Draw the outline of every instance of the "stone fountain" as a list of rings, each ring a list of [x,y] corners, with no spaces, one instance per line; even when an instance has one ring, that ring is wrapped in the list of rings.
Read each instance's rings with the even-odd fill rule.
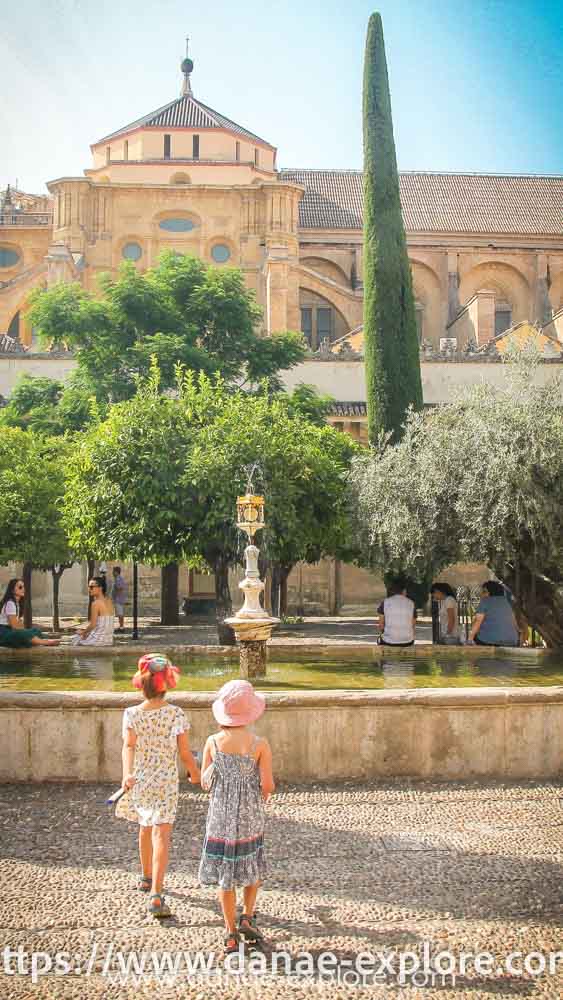
[[[260,578],[258,566],[259,549],[254,543],[254,535],[264,527],[264,498],[248,492],[237,499],[237,527],[248,535],[249,543],[245,549],[245,578],[238,584],[244,595],[244,604],[234,616],[224,620],[234,629],[240,649],[240,668],[241,676],[249,679],[266,675],[266,644],[271,637],[272,629],[279,624],[279,619],[270,616],[260,603],[260,596],[266,586]]]

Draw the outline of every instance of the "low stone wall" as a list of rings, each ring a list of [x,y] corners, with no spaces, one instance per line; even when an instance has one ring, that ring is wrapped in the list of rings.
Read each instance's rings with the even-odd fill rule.
[[[310,692],[267,695],[267,710],[256,730],[271,741],[277,779],[295,781],[410,777],[432,779],[519,778],[547,779],[563,775],[563,687],[521,689],[399,690],[368,692]],[[121,773],[121,724],[123,708],[139,702],[136,694],[88,692],[27,693],[0,691],[0,781],[119,781]],[[191,723],[191,746],[201,748],[208,734],[216,729],[211,712],[212,694],[175,694],[172,700],[186,711]]]

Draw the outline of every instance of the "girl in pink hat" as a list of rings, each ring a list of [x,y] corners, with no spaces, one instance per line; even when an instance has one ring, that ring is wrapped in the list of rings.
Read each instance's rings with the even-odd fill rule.
[[[165,901],[162,886],[168,862],[170,840],[178,802],[178,778],[177,757],[178,753],[188,771],[192,783],[199,783],[200,771],[189,747],[188,732],[190,726],[182,709],[165,702],[167,690],[176,687],[179,669],[171,664],[167,657],[156,653],[147,653],[139,659],[137,672],[132,679],[133,685],[142,691],[145,699],[140,705],[126,708],[123,720],[123,776],[122,787],[127,791],[119,800],[116,807],[116,815],[139,824],[139,849],[142,872],[138,887],[142,892],[151,892],[150,911],[157,918],[170,916],[171,912]]]
[[[248,727],[263,714],[265,707],[264,695],[257,693],[247,680],[234,680],[223,686],[212,706],[213,715],[220,726],[220,731],[209,737],[205,745],[202,763],[203,787],[212,792],[199,871],[200,882],[204,885],[217,885],[226,928],[225,954],[237,951],[242,937],[250,941],[259,942],[264,938],[256,925],[255,908],[258,889],[267,872],[264,848],[264,803],[275,789],[272,773],[272,755],[268,741],[253,734]],[[236,917],[236,886],[243,887],[244,907],[237,926]]]

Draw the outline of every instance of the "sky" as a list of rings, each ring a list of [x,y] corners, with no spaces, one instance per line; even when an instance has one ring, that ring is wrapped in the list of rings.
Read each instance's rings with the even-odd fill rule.
[[[28,192],[45,193],[45,182],[63,176],[80,176],[90,164],[89,144],[179,96],[186,34],[190,36],[190,55],[196,63],[191,81],[195,97],[277,146],[279,167],[362,169],[361,91],[366,27],[371,12],[379,10],[383,20],[399,169],[563,174],[563,0],[299,0],[212,0],[206,4],[166,0],[20,0],[3,11],[0,49],[0,189],[9,182]]]

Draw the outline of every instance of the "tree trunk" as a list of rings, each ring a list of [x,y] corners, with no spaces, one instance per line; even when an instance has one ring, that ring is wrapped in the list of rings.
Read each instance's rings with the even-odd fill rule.
[[[279,618],[280,610],[281,584],[281,567],[279,563],[276,562],[272,564],[271,600],[272,610],[272,615]]]
[[[60,569],[57,571],[51,566],[52,583],[53,589],[53,629],[56,633],[60,630],[59,607],[59,602],[60,582],[64,568]]]
[[[266,577],[269,566],[269,559],[261,553],[258,559],[258,569],[261,580],[266,581]],[[264,588],[260,595],[260,603],[263,608],[266,608],[266,589]]]
[[[32,573],[33,567],[31,562],[24,562],[22,569],[22,579],[24,583],[25,589],[24,618],[24,624],[25,628],[31,628],[33,623],[32,604]]]
[[[170,626],[177,626],[179,623],[179,595],[178,591],[179,565],[176,563],[171,563],[162,567],[161,574],[161,625]]]
[[[283,567],[280,585],[280,599],[279,603],[280,611],[280,616],[287,616],[288,606],[288,576],[292,569]]]
[[[225,624],[224,619],[232,615],[232,601],[229,586],[228,577],[229,565],[224,559],[219,559],[214,562],[213,567],[215,578],[216,620],[219,643],[221,645],[236,645],[236,639],[235,634],[231,627]]]
[[[288,577],[293,567],[276,562],[272,564],[272,614],[277,617],[287,615],[287,583]]]
[[[95,574],[95,560],[91,558],[88,558],[87,563],[87,573],[88,575],[87,584],[91,578],[92,579]],[[88,589],[88,609],[87,616],[89,621],[91,604],[93,599],[90,591]]]
[[[563,575],[558,567],[551,567],[540,575],[526,562],[522,558],[518,575],[512,567],[495,568],[495,572],[513,592],[518,604],[531,627],[536,629],[549,647],[563,648]]]

